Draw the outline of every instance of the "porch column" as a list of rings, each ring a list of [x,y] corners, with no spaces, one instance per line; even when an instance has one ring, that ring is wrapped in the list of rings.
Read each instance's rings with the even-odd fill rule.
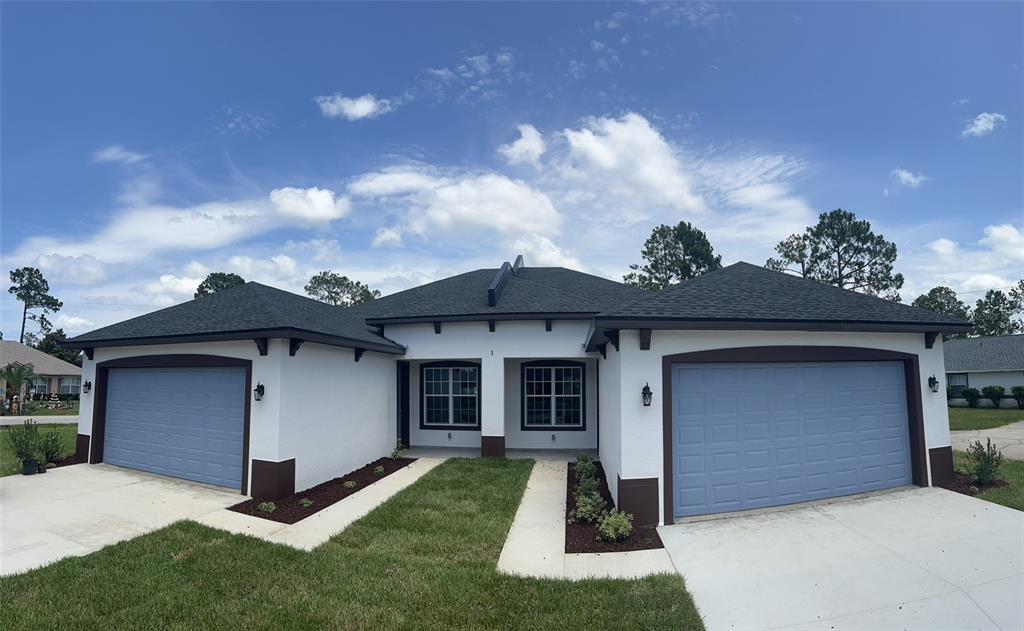
[[[505,456],[504,401],[504,357],[486,356],[481,361],[481,455],[485,457],[497,457],[501,458]]]

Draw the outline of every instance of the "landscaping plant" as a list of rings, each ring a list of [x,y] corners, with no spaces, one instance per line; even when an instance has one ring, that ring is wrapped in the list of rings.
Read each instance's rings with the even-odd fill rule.
[[[986,439],[986,445],[982,445],[980,441],[976,441],[967,448],[968,461],[967,466],[967,473],[977,485],[984,486],[999,478],[999,471],[1003,461],[1003,453],[992,445],[991,439]]]
[[[374,468],[374,473],[377,475],[384,475],[385,471],[385,467],[381,465],[379,465]]]
[[[352,480],[348,480],[343,482],[343,487],[347,489],[352,489],[356,488],[357,484],[357,482]]]
[[[66,454],[61,436],[55,428],[51,429],[39,437],[39,454],[41,458],[40,465],[48,465],[63,460]]]
[[[1020,385],[1016,386],[1012,386],[1010,391],[1012,397],[1017,403],[1018,407],[1024,409],[1024,385]]]
[[[993,386],[987,386],[981,389],[983,395],[994,403],[995,408],[999,408],[1001,400],[1005,393],[1005,389],[1001,386],[995,385]]]
[[[596,477],[590,476],[588,477],[578,478],[576,483],[575,490],[575,495],[581,495],[598,494],[599,485]]]
[[[265,501],[267,502],[262,502],[258,505],[257,510],[261,512],[267,513],[271,513],[275,512],[277,508],[275,503],[271,501]]]
[[[981,394],[979,390],[975,388],[964,388],[961,392],[961,396],[967,401],[968,407],[972,408],[976,408],[981,397]]]
[[[23,474],[29,475],[36,472],[37,467],[36,462],[39,450],[39,438],[37,425],[32,419],[28,419],[20,426],[12,426],[7,433],[12,452],[23,465]]]
[[[578,461],[575,466],[575,475],[578,480],[585,478],[596,476],[596,465],[590,460]]]
[[[312,506],[313,505],[313,501],[307,498],[302,498],[299,500],[299,504],[304,508],[308,508]]]
[[[606,503],[596,492],[587,494],[578,494],[575,498],[575,509],[569,514],[568,519],[570,524],[583,522],[588,523],[593,523],[602,517],[606,508]]]
[[[599,522],[598,528],[602,538],[606,541],[612,542],[626,539],[630,536],[632,529],[633,514],[622,512],[616,509],[611,509]]]
[[[590,455],[584,452],[579,452],[576,457],[576,463],[578,464],[582,462],[592,462],[592,459]]]

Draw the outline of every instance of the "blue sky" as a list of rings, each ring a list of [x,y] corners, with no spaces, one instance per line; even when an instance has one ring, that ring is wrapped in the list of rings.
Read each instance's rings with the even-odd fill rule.
[[[655,224],[689,220],[703,228],[725,260],[764,263],[776,242],[837,206],[852,210],[898,244],[905,301],[937,284],[951,285],[972,302],[988,288],[1007,286],[1024,271],[1024,3],[484,4],[168,3],[76,4],[4,2],[0,65],[0,245],[5,266],[40,266],[65,306],[56,322],[73,334],[188,299],[208,271],[225,271],[298,292],[313,273],[330,268],[388,292],[525,254],[527,264],[568,266],[619,279]],[[21,308],[4,294],[1,325],[7,339],[17,336]]]

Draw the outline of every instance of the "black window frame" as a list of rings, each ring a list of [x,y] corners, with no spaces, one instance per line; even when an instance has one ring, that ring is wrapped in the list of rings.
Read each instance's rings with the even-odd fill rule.
[[[963,390],[970,387],[969,382],[969,372],[952,372],[946,373],[946,379],[950,389],[951,394],[955,397],[960,397]],[[954,375],[964,375],[965,384],[961,385],[955,385],[949,384],[949,378]]]
[[[587,367],[586,362],[566,360],[535,360],[537,361],[522,362],[520,366],[520,431],[543,431],[547,432],[576,431],[587,431],[587,389],[586,385],[587,377]],[[579,368],[581,378],[580,383],[581,387],[580,400],[581,424],[577,426],[563,425],[527,425],[526,420],[526,372],[528,368]]]
[[[481,431],[482,400],[481,363],[462,361],[434,361],[419,364],[419,390],[418,394],[419,404],[419,429],[424,430],[447,431]],[[433,424],[425,422],[426,399],[425,376],[426,369],[431,368],[474,368],[476,372],[476,421],[475,425],[449,423],[445,424]],[[449,391],[449,402],[454,395]]]

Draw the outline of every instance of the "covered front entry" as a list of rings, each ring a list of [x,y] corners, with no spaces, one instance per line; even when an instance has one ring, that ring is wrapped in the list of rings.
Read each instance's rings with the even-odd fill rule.
[[[913,483],[912,448],[904,361],[818,361],[746,362],[671,363],[671,516],[684,517],[767,507],[890,488]]]

